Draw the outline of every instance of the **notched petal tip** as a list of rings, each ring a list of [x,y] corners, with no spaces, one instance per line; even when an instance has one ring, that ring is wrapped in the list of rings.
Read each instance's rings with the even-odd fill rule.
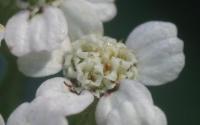
[[[48,102],[46,106],[49,106],[50,108],[55,110],[66,116],[76,114],[83,111],[85,109],[92,103],[94,99],[93,95],[90,92],[86,91],[81,92],[83,93],[78,94],[71,92],[69,86],[65,84],[74,84],[69,81],[61,77],[57,77],[48,80],[43,83],[42,84],[38,89],[36,95],[36,97],[40,97],[43,98]]]
[[[139,50],[155,42],[157,42],[166,39],[174,37],[177,37],[177,29],[175,25],[173,23],[161,21],[150,21],[145,23],[144,23],[138,26],[132,31],[128,37],[127,41],[126,42],[127,46],[131,48],[132,49],[137,52]]]
[[[115,1],[113,0],[109,1],[111,0],[98,1],[92,0],[85,0],[88,1],[88,5],[90,5],[90,6],[97,14],[97,15],[101,21],[106,22],[107,22],[113,19],[117,14],[117,9],[115,3]]]
[[[62,93],[63,91],[63,93],[67,92],[65,93],[69,92],[69,88],[65,85],[67,84],[70,85],[71,83],[70,81],[64,78],[60,77],[54,77],[56,78],[52,78],[45,81],[41,84],[37,90],[36,95],[36,97],[40,96],[44,96],[47,95],[51,96],[51,94],[56,93]]]
[[[67,23],[65,19],[64,15],[60,9],[55,7],[45,6],[43,11],[39,14],[35,15],[31,18],[30,17],[31,13],[30,10],[24,10],[19,12],[9,19],[9,20],[6,25],[5,34],[5,39],[6,43],[11,51],[15,56],[23,56],[32,52],[51,51],[52,51],[60,47],[60,45],[65,39],[68,35],[68,30]]]
[[[140,125],[144,125],[142,124],[149,125],[166,125],[166,118],[163,112],[153,104],[152,98],[151,95],[147,89],[140,83],[136,81],[127,80],[123,80],[119,90],[109,96],[101,98],[100,101],[97,106],[96,116],[97,122],[98,125],[110,125],[114,124],[119,125],[134,125],[132,124]]]
[[[66,17],[67,23],[68,21],[70,39],[73,41],[77,40],[86,35],[93,34],[98,34],[102,35],[103,33],[103,25],[98,16],[88,4],[86,1],[80,0],[75,0],[77,1],[71,0],[66,0],[68,1],[64,1],[64,2],[61,6],[61,8],[63,11]]]
[[[173,23],[160,21],[150,21],[139,26],[132,32],[128,38],[127,42],[127,46],[133,49],[138,61],[138,80],[140,80],[143,84],[148,85],[160,85],[172,81],[177,78],[179,74],[182,70],[184,66],[185,62],[185,59],[183,51],[183,41],[178,38],[177,35],[177,29],[175,25]]]
[[[142,51],[139,55],[138,59],[140,62],[140,64],[138,64],[138,72],[139,70],[138,80],[141,80],[141,82],[147,85],[160,85],[165,84],[174,80],[177,78],[183,69],[185,64],[185,57],[183,51],[183,41],[177,38],[171,38],[163,41],[161,41],[150,46],[145,49],[143,53]]]

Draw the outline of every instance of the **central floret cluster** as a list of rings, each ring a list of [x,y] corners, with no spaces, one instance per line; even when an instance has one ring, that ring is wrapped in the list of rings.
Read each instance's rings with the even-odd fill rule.
[[[94,35],[91,35],[79,40],[72,43],[72,51],[66,54],[65,58],[64,69],[64,73],[66,77],[74,81],[75,81],[73,87],[76,92],[80,92],[83,90],[88,90],[92,92],[96,97],[100,97],[100,95],[112,90],[116,89],[119,85],[118,86],[118,81],[124,79],[135,79],[137,75],[137,61],[133,53],[122,43],[118,42],[114,39],[107,37],[98,36]]]

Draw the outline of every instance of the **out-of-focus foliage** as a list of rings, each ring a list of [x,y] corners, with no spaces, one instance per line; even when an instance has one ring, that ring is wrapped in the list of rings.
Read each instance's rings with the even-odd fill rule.
[[[21,92],[21,81],[22,75],[18,72],[15,60],[15,57],[11,55],[6,45],[5,46],[5,42],[3,42],[0,48],[0,91],[0,111],[4,116],[6,119],[8,116],[17,105],[20,104]],[[18,9],[17,8],[15,4],[15,0],[0,0],[0,23],[4,25],[5,25],[7,20],[14,14],[15,14]]]

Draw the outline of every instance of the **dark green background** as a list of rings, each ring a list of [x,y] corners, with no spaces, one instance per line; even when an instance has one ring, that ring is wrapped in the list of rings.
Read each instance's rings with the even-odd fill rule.
[[[160,0],[117,0],[118,14],[116,18],[112,21],[105,24],[105,34],[119,39],[125,40],[128,35],[132,30],[136,26],[144,22],[152,20],[157,20],[170,21],[176,24],[179,30],[179,37],[184,40],[185,47],[184,51],[186,56],[186,65],[184,69],[179,78],[175,81],[171,83],[162,86],[156,87],[150,87],[156,106],[157,105],[166,113],[168,120],[168,125],[200,125],[200,84],[199,86],[200,70],[199,66],[200,64],[199,54],[200,36],[200,8],[196,2],[194,1],[185,2],[185,1],[170,0],[166,1]],[[34,79],[28,78],[22,75],[17,69],[15,61],[16,59],[9,52],[4,42],[3,45],[0,49],[0,111],[6,118],[16,106],[25,101],[30,101],[34,97],[34,93],[39,84],[47,78],[38,79]],[[14,14],[17,10],[14,4],[14,0],[0,0],[0,23],[5,24],[9,17]]]

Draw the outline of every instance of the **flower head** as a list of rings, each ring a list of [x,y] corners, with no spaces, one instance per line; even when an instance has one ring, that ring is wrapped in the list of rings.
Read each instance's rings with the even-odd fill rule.
[[[103,35],[103,27],[102,22],[106,22],[109,21],[115,17],[116,13],[116,11],[115,0],[63,0],[63,1],[59,6],[64,13],[69,25],[69,35],[72,41],[74,41],[86,35],[91,34],[96,34]]]
[[[30,70],[30,64],[36,67],[41,64],[33,62],[36,57],[28,57],[32,59],[32,63],[24,59],[18,61],[21,71],[32,76],[42,76],[52,74],[58,72],[58,69],[54,70],[54,66],[58,66],[64,70],[64,74],[65,78],[53,78],[42,84],[37,91],[36,97],[57,97],[53,99],[57,104],[57,106],[53,108],[60,112],[61,115],[66,115],[68,110],[68,103],[64,103],[66,98],[70,98],[74,94],[78,97],[82,98],[83,102],[75,106],[78,106],[70,111],[74,111],[77,108],[84,110],[83,104],[90,104],[93,100],[93,95],[100,97],[97,105],[96,114],[97,125],[111,125],[115,124],[120,125],[130,125],[135,124],[140,125],[144,124],[151,125],[167,125],[166,118],[163,112],[157,107],[153,103],[151,95],[144,85],[162,85],[177,78],[185,63],[185,58],[183,52],[183,42],[177,36],[177,30],[174,24],[166,22],[148,22],[141,25],[132,32],[125,43],[126,44],[118,43],[113,39],[108,37],[93,35],[86,36],[79,40],[72,43],[71,51],[62,54],[63,63],[57,62],[53,57],[48,63],[48,67],[42,68],[37,74],[36,70]],[[55,65],[49,65],[53,61]],[[66,78],[72,81],[66,81]],[[72,105],[76,103],[71,103]]]
[[[114,39],[107,37],[97,36],[92,34],[91,36],[78,40],[72,43],[72,51],[65,54],[64,71],[66,78],[73,80],[77,84],[74,88],[77,92],[83,89],[92,91],[98,97],[103,94],[107,91],[114,89],[118,87],[118,81],[125,79],[135,79],[137,75],[137,61],[134,55],[123,43],[119,43]]]
[[[22,10],[9,19],[5,27],[5,31],[4,38],[9,48],[14,55],[20,57],[34,53],[46,51],[52,51],[59,48],[62,43],[67,39],[69,39],[72,41],[76,40],[85,35],[93,33],[101,35],[103,34],[103,22],[110,20],[116,15],[116,9],[114,1],[106,1],[102,0],[98,1],[82,0],[40,0],[33,6],[21,0],[17,0],[18,5],[24,9]]]
[[[86,62],[90,59],[89,63],[98,63],[98,68],[92,68],[102,73],[107,77],[111,77],[108,79],[117,79],[115,70],[120,67],[126,69],[130,69],[131,65],[131,70],[134,75],[134,79],[139,80],[142,84],[149,85],[161,85],[173,80],[178,76],[184,65],[183,42],[177,36],[177,30],[174,24],[163,22],[148,22],[137,27],[129,36],[125,44],[121,43],[117,43],[115,39],[110,38],[97,35],[90,35],[78,40],[71,45],[68,41],[59,48],[61,49],[54,52],[50,53],[42,55],[43,54],[38,55],[37,53],[28,56],[24,56],[18,60],[19,68],[26,75],[35,77],[44,76],[56,73],[62,69],[65,71],[65,75],[69,75],[67,77],[71,78],[78,77],[74,75],[78,73],[74,69],[74,63],[76,66],[79,74],[83,73],[83,67],[85,67],[89,64],[84,63],[82,64],[79,62]],[[36,68],[29,68],[32,66]],[[92,66],[89,66],[89,70]]]
[[[151,95],[147,89],[140,83],[136,81],[126,80],[122,80],[119,89],[109,94],[105,95],[100,98],[96,108],[96,119],[97,125],[114,125],[112,124],[125,125],[123,124],[131,125],[135,124],[139,125],[143,125],[144,123],[148,125],[166,125],[167,123],[166,118],[163,112],[157,107],[153,103]],[[79,94],[72,92],[70,86],[73,84],[63,78],[57,77],[58,78],[53,78],[46,81],[39,87],[36,94],[36,98],[50,98],[46,101],[45,106],[49,107],[58,113],[58,115],[64,116],[68,116],[82,112],[87,106],[93,102],[94,98],[90,91],[84,91]]]
[[[9,19],[5,27],[5,29],[4,38],[11,52],[15,55],[19,57],[29,54],[33,52],[50,51],[57,49],[60,45],[68,36],[68,30],[66,20],[61,10],[55,7],[51,6],[45,6],[42,8],[35,8],[32,10],[27,9],[19,12],[15,15]]]

